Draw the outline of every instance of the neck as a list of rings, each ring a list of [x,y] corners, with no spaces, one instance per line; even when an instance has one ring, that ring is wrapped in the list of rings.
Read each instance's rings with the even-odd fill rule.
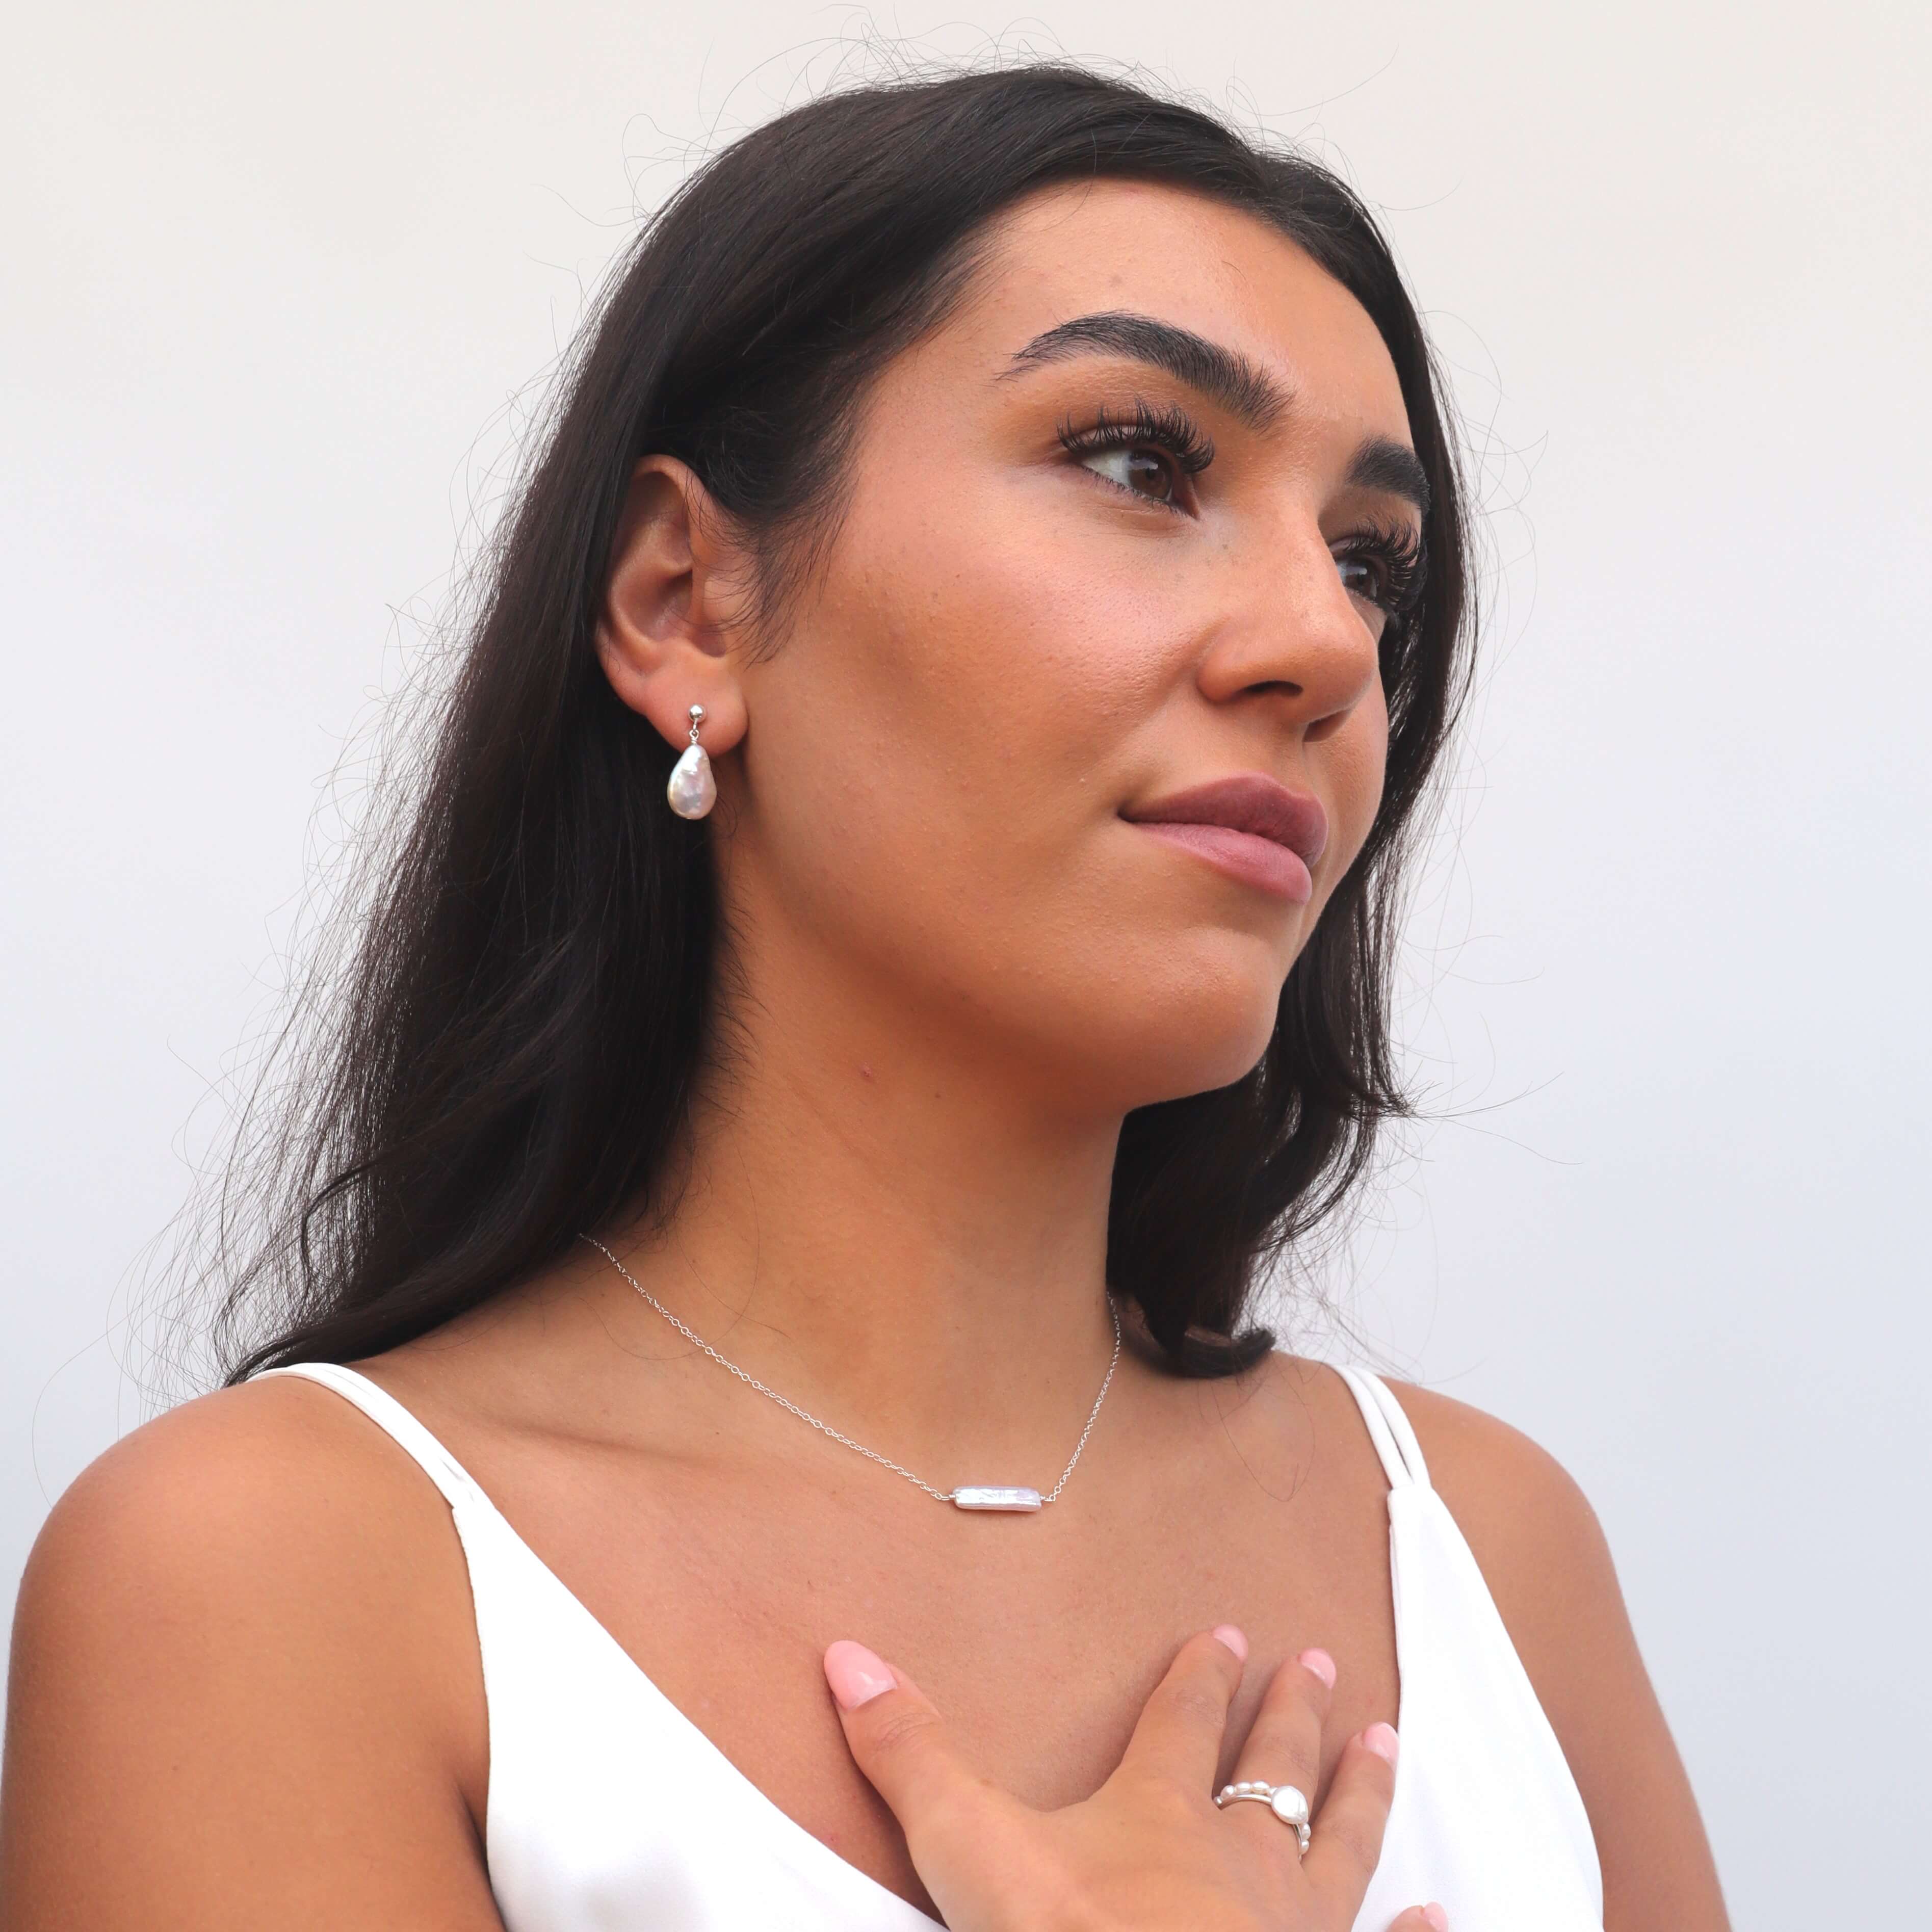
[[[866,1002],[856,1013],[806,998],[786,1010],[758,1002],[759,1024],[731,1028],[728,1080],[716,1070],[693,1108],[669,1218],[614,1232],[610,1243],[643,1287],[730,1359],[828,1421],[913,1466],[968,1480],[1034,1480],[986,1471],[1056,1473],[1103,1373],[1114,1340],[1104,1289],[1108,1202],[1120,1116],[1058,1112],[983,1051],[950,1050],[941,1034]],[[660,1319],[634,1297],[636,1323]]]

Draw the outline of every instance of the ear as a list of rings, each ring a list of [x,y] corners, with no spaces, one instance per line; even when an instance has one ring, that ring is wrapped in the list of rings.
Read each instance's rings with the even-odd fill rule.
[[[736,657],[727,647],[749,613],[749,559],[730,523],[693,471],[675,458],[655,454],[642,459],[634,471],[612,549],[610,568],[595,638],[599,662],[615,694],[627,706],[649,719],[668,741],[681,749],[688,742],[691,706],[704,707],[702,743],[713,756],[735,746],[743,736],[747,718]]]

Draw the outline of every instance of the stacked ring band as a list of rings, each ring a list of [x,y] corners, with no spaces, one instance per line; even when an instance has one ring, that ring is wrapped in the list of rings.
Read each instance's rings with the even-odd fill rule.
[[[1299,1852],[1306,1855],[1310,1840],[1310,1809],[1306,1795],[1292,1785],[1274,1786],[1258,1780],[1228,1784],[1214,1796],[1214,1804],[1221,1809],[1236,1802],[1248,1801],[1265,1803],[1279,1820],[1295,1829]]]

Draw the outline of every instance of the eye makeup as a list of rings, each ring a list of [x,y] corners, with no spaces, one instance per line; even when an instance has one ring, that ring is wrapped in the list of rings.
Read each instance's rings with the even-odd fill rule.
[[[1335,541],[1330,548],[1347,582],[1351,568],[1360,569],[1366,580],[1362,586],[1351,582],[1348,587],[1383,610],[1392,622],[1406,622],[1420,607],[1426,584],[1427,561],[1421,533],[1408,526],[1382,525],[1372,523]]]
[[[1137,397],[1130,411],[1117,414],[1102,404],[1089,412],[1084,420],[1069,413],[1056,426],[1057,440],[1070,456],[1082,460],[1118,452],[1124,458],[1117,475],[1088,460],[1089,472],[1124,494],[1183,514],[1192,508],[1191,479],[1204,472],[1215,459],[1215,444],[1189,411],[1175,402],[1156,406]],[[1391,625],[1406,623],[1420,606],[1426,585],[1426,559],[1421,533],[1408,524],[1370,521],[1331,542],[1330,550],[1350,592],[1382,610]]]
[[[1130,413],[1117,416],[1102,404],[1079,427],[1072,416],[1064,417],[1056,429],[1058,441],[1070,455],[1084,458],[1112,451],[1152,458],[1139,472],[1150,481],[1164,478],[1163,488],[1144,491],[1095,468],[1093,472],[1127,494],[1177,511],[1185,507],[1188,480],[1205,470],[1214,460],[1215,446],[1192,416],[1177,403],[1156,407],[1137,398]]]

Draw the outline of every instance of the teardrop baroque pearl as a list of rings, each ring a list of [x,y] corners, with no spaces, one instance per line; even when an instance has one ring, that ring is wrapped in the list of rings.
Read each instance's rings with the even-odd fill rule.
[[[700,746],[692,744],[681,754],[674,766],[667,786],[668,802],[674,812],[686,819],[699,819],[710,813],[716,799],[716,787],[708,754]]]

